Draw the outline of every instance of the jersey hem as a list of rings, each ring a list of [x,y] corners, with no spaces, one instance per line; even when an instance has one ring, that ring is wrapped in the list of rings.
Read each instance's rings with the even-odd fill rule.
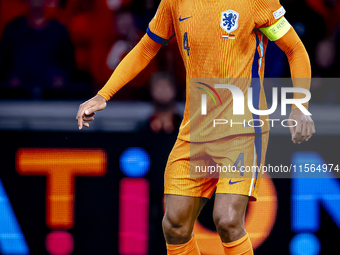
[[[188,142],[194,142],[200,143],[216,141],[217,140],[232,136],[245,135],[249,135],[254,134],[254,135],[258,134],[262,134],[266,133],[270,131],[270,127],[265,127],[261,129],[261,132],[243,132],[231,134],[229,134],[222,136],[218,136],[211,138],[207,139],[191,140],[190,139],[190,134],[184,135],[179,134],[177,137],[177,139]]]

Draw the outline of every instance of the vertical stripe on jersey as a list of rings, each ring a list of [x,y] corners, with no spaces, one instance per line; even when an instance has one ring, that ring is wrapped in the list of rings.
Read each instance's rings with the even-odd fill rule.
[[[255,173],[253,170],[252,177],[249,193],[249,196],[253,195],[252,194],[253,189],[255,189],[257,180],[258,178],[258,174],[260,170],[262,155],[262,133],[261,135],[257,135],[255,136],[254,145],[254,155],[253,166],[258,166]]]
[[[253,107],[258,110],[259,110],[259,104],[260,98],[261,86],[260,79],[252,79],[251,86],[253,90],[252,96],[253,98]],[[253,119],[253,124],[255,133],[258,134],[262,133],[262,130],[260,124],[261,124],[259,115],[252,113]]]
[[[258,77],[253,77],[251,84],[251,86],[253,89],[252,98],[253,96],[253,104],[254,108],[259,110],[260,95],[261,89],[261,76],[261,71],[262,65],[264,58],[263,34],[261,32],[261,37],[260,42],[258,36],[255,31],[257,44],[256,51],[258,48],[260,49],[259,54],[258,65],[258,69],[257,71]],[[259,168],[261,163],[262,141],[262,134],[261,136],[262,131],[261,127],[257,127],[260,123],[259,121],[255,121],[260,119],[259,116],[253,113],[253,117],[254,123],[253,121],[254,129],[255,133],[254,148],[254,159],[253,166],[258,166]],[[252,192],[255,188],[258,176],[258,171],[261,169],[256,169],[256,172],[253,172],[252,175],[251,188],[250,186],[249,196],[251,196]]]
[[[260,73],[261,71],[262,63],[264,55],[263,39],[263,35],[261,32],[261,39],[259,44],[260,52],[259,63],[258,74],[260,78],[263,78]]]
[[[259,59],[258,64],[259,62],[258,73],[258,79],[257,77],[253,77],[251,82],[251,86],[253,90],[252,96],[253,98],[253,105],[255,109],[259,110],[260,97],[261,87],[261,80],[259,79],[264,78],[260,76],[260,70],[261,70],[264,53],[263,40],[263,35],[261,32],[261,39],[262,40],[258,41],[258,36],[256,32],[255,33],[256,37],[256,41],[258,45],[258,47],[256,47],[256,51],[259,46],[260,51],[259,55]],[[261,123],[259,121],[255,121],[260,119],[259,115],[257,115],[253,113],[253,121],[254,119],[253,126],[257,126]],[[262,133],[262,131],[261,127],[255,127],[254,128],[255,133]]]
[[[260,170],[261,165],[262,153],[262,134],[260,135],[255,136],[255,147],[257,158],[257,166],[259,167],[256,172],[256,176],[254,186],[255,189],[257,178],[258,178],[258,174]]]
[[[255,173],[253,170],[251,184],[250,183],[250,188],[248,196],[251,196],[253,188],[253,186],[256,186],[252,184],[254,184],[255,177]],[[257,163],[256,156],[257,158],[256,152],[255,143],[254,146],[254,151],[253,162],[253,166],[256,166],[256,161]]]

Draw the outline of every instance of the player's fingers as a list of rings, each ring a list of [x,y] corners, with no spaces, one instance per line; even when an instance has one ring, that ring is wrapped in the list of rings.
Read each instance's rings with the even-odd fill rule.
[[[83,117],[83,121],[88,121],[86,122],[92,121],[95,119],[92,117],[85,117],[87,116]]]
[[[312,120],[309,121],[308,137],[306,138],[306,142],[307,141],[312,137],[315,132],[315,128],[314,121]]]
[[[301,139],[302,129],[302,121],[298,121],[295,131],[295,133],[293,135],[293,142],[295,143],[299,143]]]
[[[95,111],[103,110],[106,106],[106,100],[102,97],[97,95],[89,100],[80,105],[79,108],[76,118],[78,122],[79,129],[80,129],[84,126],[89,127],[89,123],[85,124],[84,121],[91,121],[94,119],[92,118],[95,114]]]
[[[82,119],[84,112],[84,106],[82,103],[79,107],[79,108],[76,118],[78,122],[78,128],[81,129],[82,129],[84,123],[83,121],[83,117]]]
[[[96,113],[95,112],[88,115],[86,114],[83,115],[83,121],[91,121],[95,119],[93,117]]]
[[[292,136],[295,132],[295,124],[292,120],[288,120],[287,125],[289,126],[289,130]]]
[[[81,130],[83,126],[84,122],[82,118],[80,118],[82,117],[78,118],[78,126],[79,130]]]
[[[313,120],[312,123],[312,131],[311,131],[313,135],[316,133],[315,124]]]
[[[311,129],[311,127],[309,127],[308,132],[307,138],[305,139],[306,143],[312,136]]]
[[[301,124],[301,132],[296,132],[295,135],[294,139],[296,143],[300,144],[304,141],[305,137],[303,134],[304,131],[303,130],[305,129],[305,125],[303,124]]]
[[[85,122],[84,121],[83,125],[88,128],[89,128],[89,123]]]
[[[83,116],[88,117],[92,117],[97,113],[94,112],[88,115],[86,114]]]
[[[301,137],[301,142],[305,141],[308,135],[309,123],[306,121],[303,122]]]
[[[96,104],[90,107],[89,107],[85,110],[85,114],[88,115],[90,115],[96,112],[97,111],[103,110],[106,106],[106,102],[101,104]]]
[[[290,133],[293,141],[293,136],[295,132],[295,126],[294,128],[295,123],[293,121],[289,120],[288,119],[287,125],[288,123]]]
[[[77,112],[76,116],[76,120],[78,120],[79,116],[80,116],[81,106],[82,105],[80,105]]]
[[[297,128],[296,131],[294,135],[294,139],[295,143],[296,143],[300,144],[303,140],[303,135],[302,135],[304,127],[304,123],[301,123],[300,125],[299,132]]]
[[[311,128],[312,128],[309,122],[308,122],[307,126],[307,130],[306,137],[305,141],[308,141],[310,139],[311,135]]]
[[[301,136],[302,130],[303,120],[298,120],[300,121],[297,121],[296,129],[296,133],[300,134]]]

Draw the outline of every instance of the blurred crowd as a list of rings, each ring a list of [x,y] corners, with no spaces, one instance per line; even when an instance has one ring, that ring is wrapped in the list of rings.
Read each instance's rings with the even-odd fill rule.
[[[156,12],[160,0],[0,0],[0,99],[14,98],[37,99],[86,99],[94,95],[105,83],[124,56],[135,46],[144,34],[150,21]],[[311,59],[313,77],[338,77],[339,64],[340,20],[340,0],[282,0],[281,3],[287,11],[286,17],[293,26],[304,43]],[[130,83],[117,93],[115,100],[148,100],[155,101],[150,88],[157,82],[166,80],[174,86],[175,94],[171,100],[185,100],[185,72],[176,41],[174,38],[166,47],[162,47],[155,59]],[[270,43],[266,56],[266,77],[289,77],[289,66],[285,55],[274,43]],[[326,86],[321,82],[313,82],[312,87],[313,102],[339,102],[340,90],[336,84]],[[152,127],[158,130],[160,123],[154,121]],[[168,125],[163,123],[166,131]]]
[[[124,56],[135,46],[144,34],[149,23],[157,9],[159,0],[30,0],[0,0],[0,98],[66,99],[84,99],[95,94],[105,83]],[[148,89],[151,74],[161,71],[165,71],[179,79],[174,82],[181,87],[185,85],[185,74],[175,39],[166,48],[162,48],[157,56],[140,75],[118,93],[115,99],[142,100],[152,99]]]

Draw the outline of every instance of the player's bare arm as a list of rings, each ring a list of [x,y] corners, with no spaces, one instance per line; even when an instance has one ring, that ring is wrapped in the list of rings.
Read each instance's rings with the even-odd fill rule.
[[[289,63],[291,72],[291,76],[293,81],[293,86],[299,88],[310,89],[311,72],[311,68],[309,58],[305,48],[303,44],[298,36],[294,30],[287,21],[282,19],[276,23],[285,29],[285,26],[287,31],[283,30],[284,34],[279,38],[270,38],[286,53]],[[292,137],[292,141],[299,144],[310,139],[315,132],[315,128],[314,123],[311,116],[306,115],[299,109],[293,104],[289,119],[297,121],[295,122],[289,121],[289,125],[292,126],[297,125],[294,127],[290,127],[290,132]],[[300,93],[295,93],[293,98],[300,98],[305,96]],[[302,105],[308,109],[308,102]],[[262,31],[266,33],[268,31]],[[269,39],[270,37],[270,31],[269,33]]]
[[[106,103],[116,92],[130,81],[142,71],[149,63],[157,53],[161,46],[161,44],[157,43],[150,39],[148,35],[145,35],[141,40],[121,62],[116,69],[104,87],[100,90],[96,96],[81,104],[78,111],[76,118],[80,130],[84,126],[89,128],[89,122],[94,120],[93,116],[94,116],[96,111],[102,110],[106,107]]]

